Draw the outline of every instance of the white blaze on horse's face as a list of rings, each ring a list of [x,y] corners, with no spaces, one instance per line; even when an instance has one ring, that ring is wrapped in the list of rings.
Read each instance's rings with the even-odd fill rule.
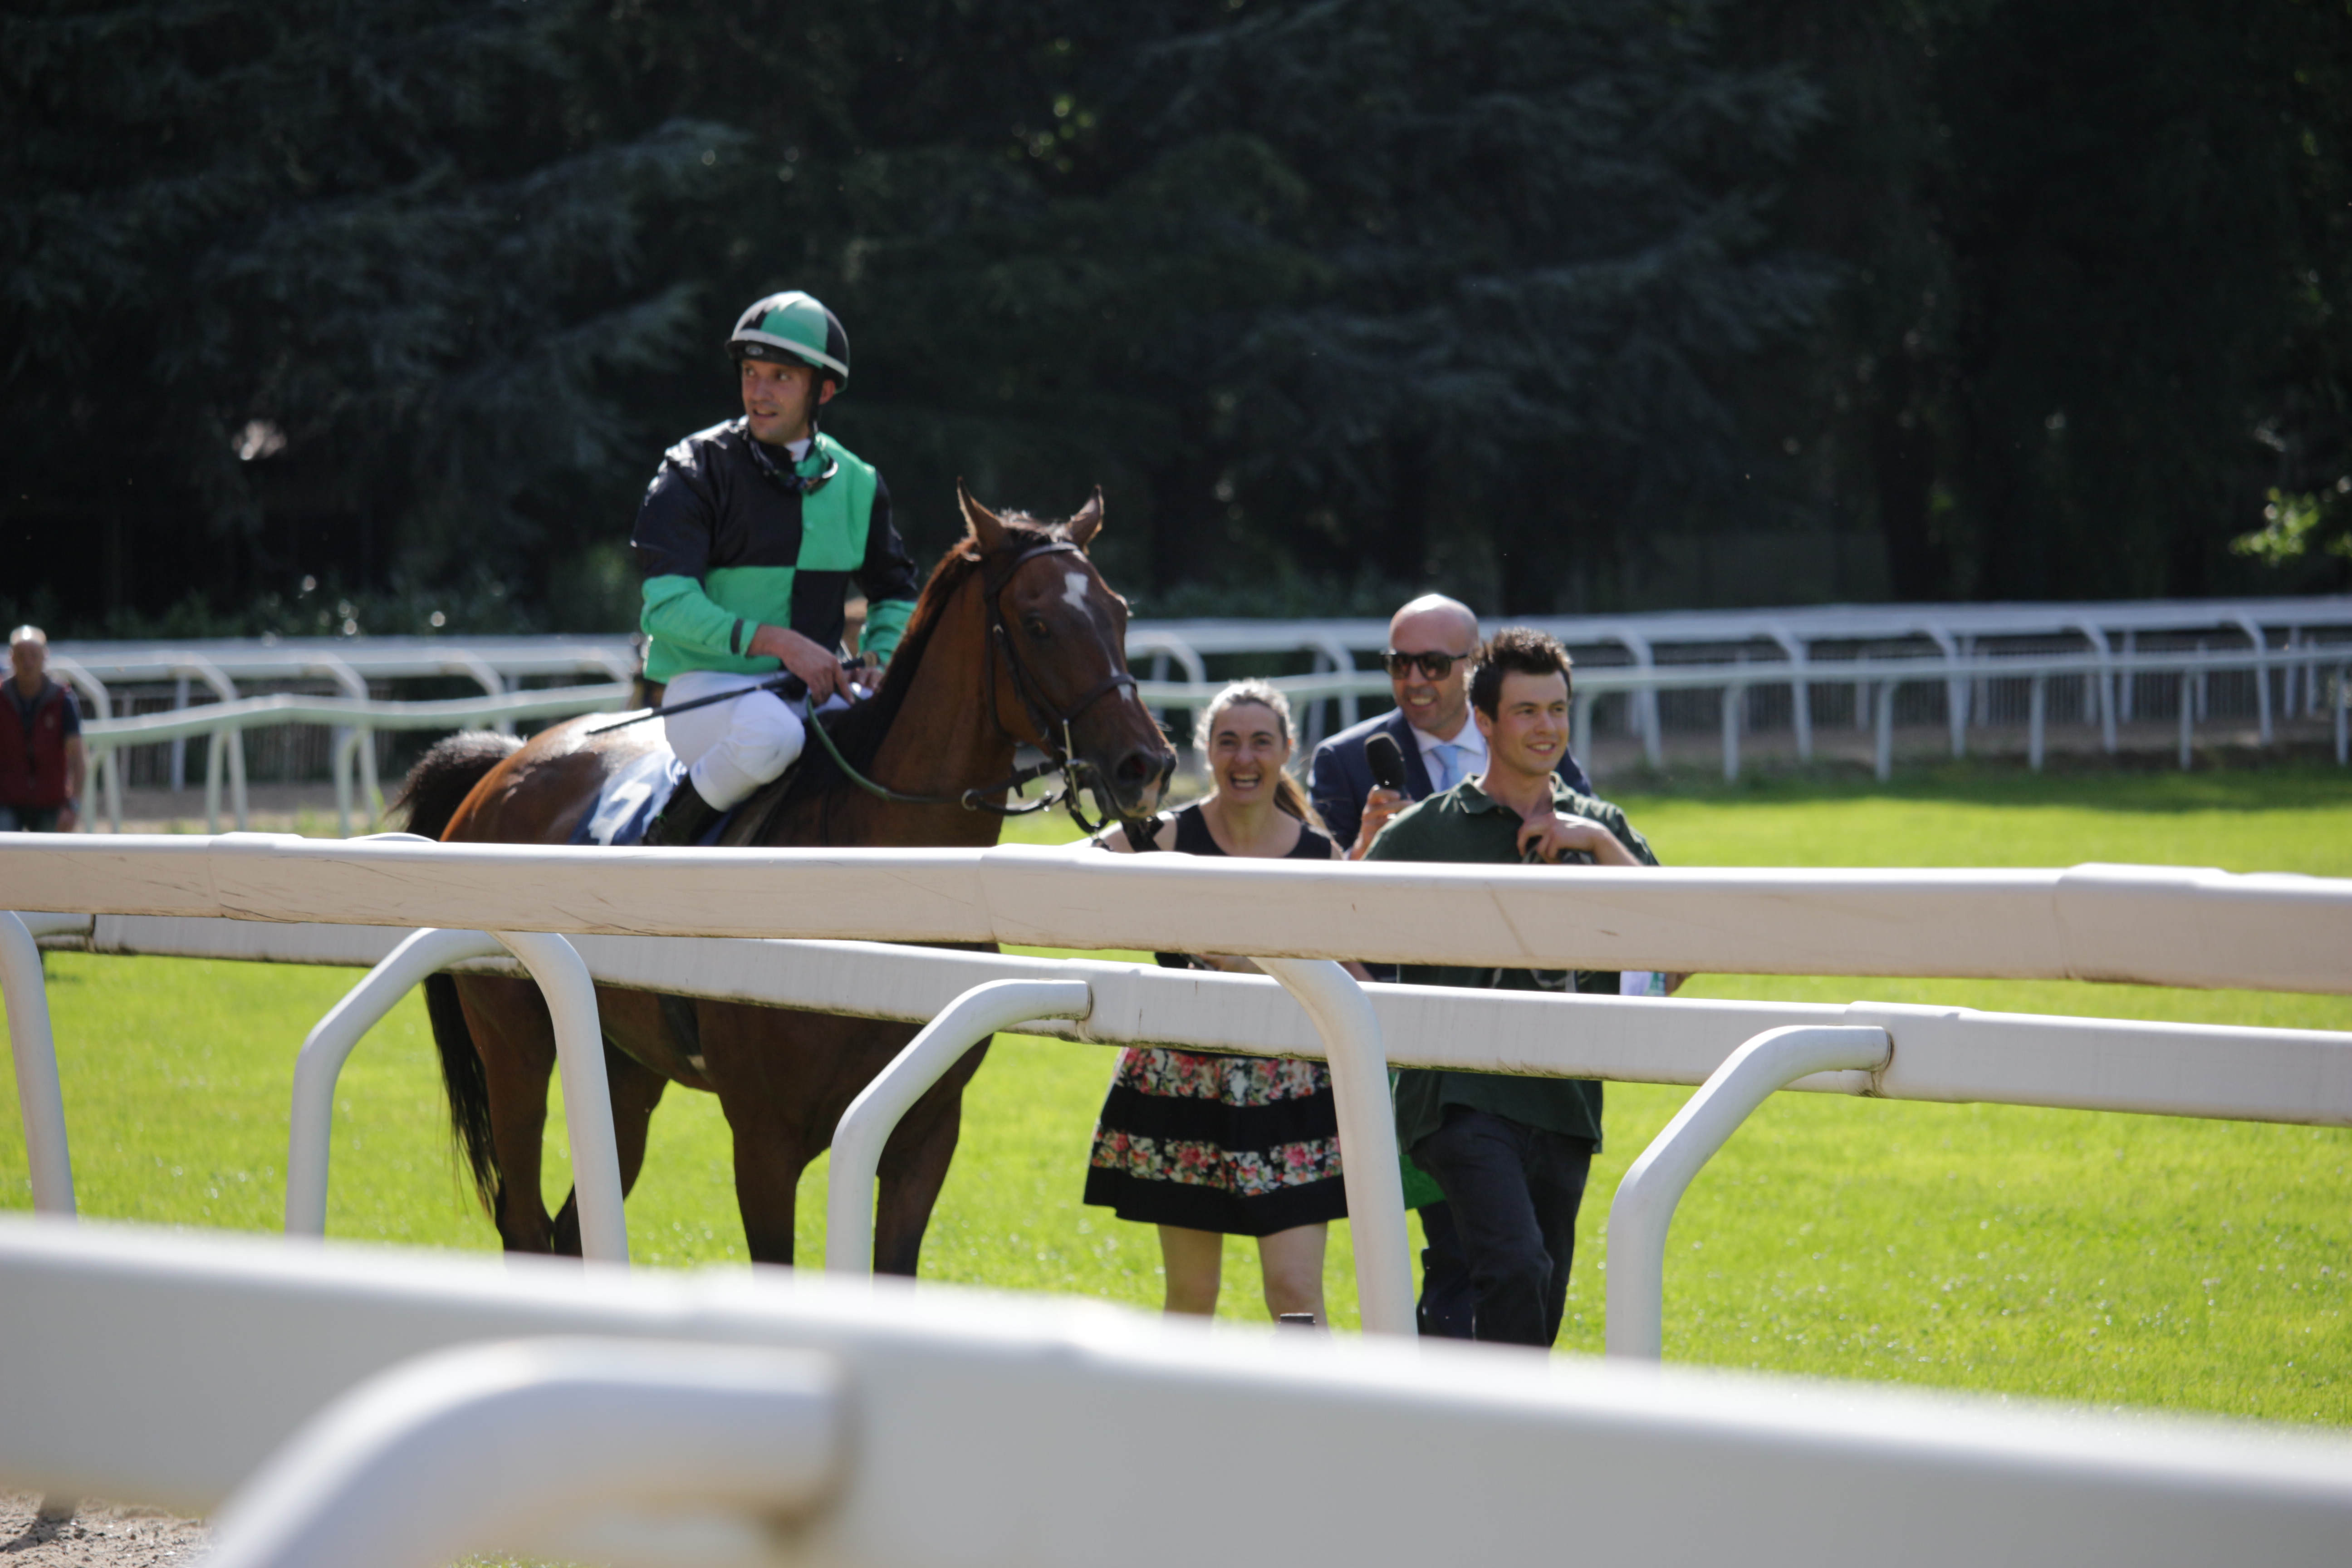
[[[1088,592],[1089,581],[1087,574],[1082,571],[1072,569],[1066,572],[1064,597],[1073,609],[1091,618],[1091,607]]]

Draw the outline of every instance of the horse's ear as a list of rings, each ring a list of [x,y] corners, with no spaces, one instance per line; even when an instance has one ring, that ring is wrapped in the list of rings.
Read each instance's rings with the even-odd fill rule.
[[[957,483],[958,498],[970,534],[978,543],[983,555],[1001,547],[1004,538],[1004,527],[1000,518],[974,500],[960,476]]]
[[[1103,518],[1103,494],[1097,486],[1089,500],[1069,521],[1064,530],[1066,538],[1084,550],[1100,532]]]

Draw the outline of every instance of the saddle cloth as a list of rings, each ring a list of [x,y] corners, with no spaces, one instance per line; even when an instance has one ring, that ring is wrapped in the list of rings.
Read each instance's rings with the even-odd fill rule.
[[[688,770],[666,743],[637,757],[605,781],[593,809],[574,832],[570,843],[623,847],[637,845]],[[736,812],[730,810],[714,820],[697,841],[698,846],[714,845],[730,823]]]

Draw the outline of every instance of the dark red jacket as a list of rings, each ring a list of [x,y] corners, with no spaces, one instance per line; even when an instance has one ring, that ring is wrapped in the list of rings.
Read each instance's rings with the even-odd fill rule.
[[[79,713],[68,690],[51,679],[34,704],[29,733],[17,701],[13,675],[0,674],[9,690],[0,700],[0,805],[45,809],[67,804],[66,742],[79,730]]]

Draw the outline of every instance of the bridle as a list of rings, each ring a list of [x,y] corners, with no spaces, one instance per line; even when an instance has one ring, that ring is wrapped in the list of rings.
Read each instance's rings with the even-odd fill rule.
[[[1092,837],[1105,825],[1088,821],[1078,800],[1091,784],[1101,799],[1115,800],[1116,795],[1093,763],[1076,754],[1071,724],[1098,700],[1120,689],[1133,693],[1137,683],[1131,673],[1116,669],[1066,706],[1052,703],[1018,652],[1002,607],[1001,595],[1021,568],[1034,559],[1055,554],[1084,555],[1078,544],[1055,540],[1032,545],[998,565],[982,560],[982,595],[987,629],[985,681],[992,721],[1000,733],[1010,735],[998,705],[997,663],[1000,657],[1045,758],[1016,771],[1005,779],[953,795],[919,795],[894,790],[864,775],[847,762],[810,705],[803,708],[805,721],[845,777],[872,795],[891,804],[929,805],[955,803],[966,809],[1015,817],[1062,805],[1083,832]],[[1059,793],[1015,805],[994,804],[982,797],[1018,791],[1030,783],[1058,772],[1063,784]],[[1150,848],[1156,822],[1119,818],[1139,847]],[[1162,785],[1173,768],[1173,756],[1162,767]]]

